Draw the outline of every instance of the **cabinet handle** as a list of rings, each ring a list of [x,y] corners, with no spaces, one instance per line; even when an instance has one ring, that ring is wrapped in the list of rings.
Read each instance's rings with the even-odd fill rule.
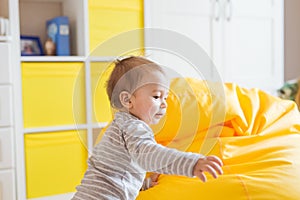
[[[214,17],[215,21],[219,21],[220,17],[220,0],[215,0],[214,7]]]
[[[233,9],[232,6],[233,8],[232,4],[232,0],[227,0],[226,8],[226,12],[227,16],[226,14],[226,20],[229,21],[231,20],[232,16]]]

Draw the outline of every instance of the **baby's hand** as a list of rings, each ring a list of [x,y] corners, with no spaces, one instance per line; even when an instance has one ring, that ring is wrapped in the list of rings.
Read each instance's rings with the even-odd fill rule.
[[[158,184],[158,178],[160,174],[156,173],[152,173],[150,176],[151,181],[150,186],[151,187],[152,187]]]
[[[143,191],[149,189],[149,188],[154,186],[158,184],[158,178],[160,174],[156,173],[150,173],[150,175],[146,178],[145,178],[141,189],[139,190]]]
[[[194,167],[193,171],[193,175],[196,176],[204,182],[206,182],[206,177],[204,173],[205,171],[209,173],[215,178],[217,178],[218,175],[216,174],[223,174],[222,168],[223,164],[221,160],[221,159],[216,156],[206,156],[208,157],[201,158],[198,160]]]

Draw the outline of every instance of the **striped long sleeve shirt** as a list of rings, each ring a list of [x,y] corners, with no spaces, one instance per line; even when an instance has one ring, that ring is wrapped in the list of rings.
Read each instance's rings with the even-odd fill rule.
[[[88,168],[79,186],[76,187],[77,191],[72,199],[73,200],[134,200],[138,194],[143,182],[147,170],[148,171],[164,174],[184,175],[189,177],[193,177],[193,168],[199,158],[204,157],[200,154],[184,152],[158,145],[154,139],[153,132],[147,124],[133,116],[125,112],[119,112],[115,114],[115,118],[106,131],[102,139],[94,148],[92,155],[88,161]]]

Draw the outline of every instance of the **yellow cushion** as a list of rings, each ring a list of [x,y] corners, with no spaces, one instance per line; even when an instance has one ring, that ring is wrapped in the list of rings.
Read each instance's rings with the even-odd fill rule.
[[[162,175],[158,178],[159,184],[149,190],[140,192],[137,200],[192,199],[280,199],[300,199],[299,187],[300,183],[300,116],[295,102],[282,100],[257,89],[245,89],[233,84],[221,84],[225,95],[217,95],[214,91],[210,92],[210,88],[214,84],[199,80],[178,78],[172,81],[170,97],[168,101],[169,106],[165,120],[158,125],[154,127],[156,139],[159,143],[185,151],[189,151],[218,155],[224,162],[224,174],[217,179],[213,179],[208,174],[208,182],[203,183],[196,178]]]
[[[187,199],[191,200],[195,199],[228,199],[232,200],[251,199],[259,200],[276,199],[300,199],[299,188],[300,181],[299,162],[299,155],[300,151],[299,144],[300,138],[298,134],[275,137],[261,136],[262,137],[255,136],[231,137],[223,138],[214,146],[213,153],[219,152],[217,155],[221,156],[225,165],[223,168],[225,174],[214,180],[210,175],[207,175],[208,179],[207,183],[202,183],[199,179],[176,176],[161,175],[158,180],[158,185],[140,193],[137,200],[178,200]]]

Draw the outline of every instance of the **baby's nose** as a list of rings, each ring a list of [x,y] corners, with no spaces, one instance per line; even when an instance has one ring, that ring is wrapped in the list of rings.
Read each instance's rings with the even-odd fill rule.
[[[166,108],[167,106],[167,104],[166,100],[163,100],[161,104],[161,108]]]

